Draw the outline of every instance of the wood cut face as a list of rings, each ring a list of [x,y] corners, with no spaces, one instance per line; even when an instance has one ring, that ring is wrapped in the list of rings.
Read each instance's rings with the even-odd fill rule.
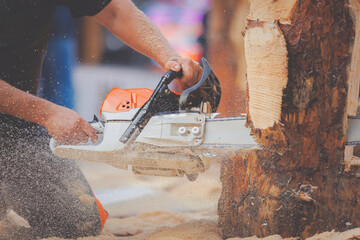
[[[247,66],[247,76],[249,92],[249,114],[253,123],[255,128],[264,129],[271,127],[280,120],[283,91],[287,84],[288,78],[288,63],[286,43],[281,31],[276,23],[267,22],[248,29],[245,36],[245,51]]]
[[[349,116],[356,116],[357,109],[359,104],[359,96],[360,74],[360,4],[358,0],[350,0],[349,3],[350,3],[349,7],[353,20],[355,24],[355,39],[352,51],[352,55],[351,62],[349,77],[348,88],[348,101],[347,112]]]
[[[351,63],[349,71],[348,87],[347,110],[347,116],[356,116],[358,108],[360,104],[359,96],[360,74],[360,5],[359,0],[349,0],[349,7],[350,11],[355,27],[355,38],[353,47],[352,52]],[[346,146],[344,155],[345,165],[345,170],[350,171],[352,165],[360,165],[360,158],[354,156],[353,152],[354,150],[354,146]]]
[[[248,19],[252,20],[269,21],[279,20],[280,23],[285,24],[291,24],[291,17],[298,3],[298,0],[250,0],[250,13]]]

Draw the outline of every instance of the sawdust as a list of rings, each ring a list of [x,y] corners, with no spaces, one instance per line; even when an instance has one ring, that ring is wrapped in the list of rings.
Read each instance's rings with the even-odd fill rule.
[[[349,230],[344,232],[336,232],[334,231],[330,232],[326,232],[319,234],[307,239],[308,240],[324,240],[322,239],[331,240],[343,240],[354,239],[358,239],[360,236],[360,228],[356,228],[356,229]]]
[[[147,196],[141,201],[142,207],[139,212],[129,216],[130,208],[138,208],[135,200],[119,204],[111,205],[111,209],[107,206],[105,207],[110,213],[111,217],[109,218],[101,235],[94,237],[88,237],[77,239],[81,240],[175,240],[222,240],[220,230],[217,225],[217,217],[216,206],[221,188],[221,184],[218,177],[220,169],[219,163],[213,163],[212,167],[206,172],[200,175],[196,182],[189,182],[185,179],[177,178],[171,178],[151,177],[138,175],[134,175],[129,171],[124,171],[115,169],[109,166],[83,162],[80,164],[87,178],[94,189],[110,188],[126,186],[141,187],[150,187],[155,191],[162,193],[161,198],[163,198],[170,195],[175,202],[169,202],[168,205],[173,204],[180,203],[189,208],[184,212],[179,212],[174,209],[168,211],[160,210],[155,210],[154,206],[160,199]],[[331,232],[319,234],[308,240],[343,239],[348,239],[352,236],[356,236],[360,229],[355,229],[343,233]],[[261,238],[254,236],[247,238],[232,238],[227,240],[257,240]],[[265,240],[282,240],[281,236],[277,235],[266,237]],[[64,240],[60,238],[49,238],[45,240]],[[124,212],[124,206],[129,209]],[[167,206],[160,205],[163,209]],[[149,212],[143,212],[146,208]]]
[[[109,239],[114,240],[183,240],[221,240],[221,231],[219,228],[215,219],[192,219],[200,216],[199,213],[187,214],[164,212],[150,212],[133,217],[125,218],[113,218],[108,221],[102,234],[95,237],[90,237],[80,238],[77,240],[105,240]],[[344,240],[353,239],[360,236],[360,228],[357,228],[340,233],[335,231],[322,233],[306,239],[309,240]],[[259,238],[255,236],[243,238],[230,238],[226,240],[257,240],[261,239],[266,240],[294,240],[298,238],[283,238],[279,235],[273,235],[265,238]],[[61,238],[48,238],[42,240],[65,240]]]
[[[262,238],[258,238],[257,236],[251,236],[253,237],[241,238],[231,238],[226,240],[257,240]],[[283,238],[279,235],[271,235],[273,236],[269,236],[265,238],[262,239],[264,240],[282,240]]]
[[[334,230],[330,232],[327,232],[321,233],[307,239],[308,240],[316,240],[327,239],[335,235],[336,234],[337,234]]]
[[[148,237],[149,240],[185,240],[198,239],[217,240],[221,240],[220,234],[220,230],[217,225],[217,221],[203,220],[196,220],[185,223],[181,224],[175,227],[170,228],[170,227],[160,229],[155,233]]]
[[[31,230],[22,226],[16,225],[13,224],[8,221],[0,221],[0,239],[3,240],[23,240],[36,239]]]
[[[140,214],[132,217],[122,218],[109,218],[101,235],[94,237],[79,238],[78,240],[124,239],[129,240],[151,239],[155,240],[168,239],[203,239],[216,240],[220,239],[220,231],[217,226],[217,222],[216,213],[208,214],[210,213],[178,213],[162,211],[157,211]],[[62,240],[62,238],[48,238],[45,240]]]
[[[165,194],[160,196],[168,196],[187,207],[186,212],[179,212],[175,209],[168,211],[153,210],[154,205],[158,199],[152,199],[147,197],[141,202],[143,207],[139,213],[130,216],[125,214],[132,211],[124,212],[120,215],[112,210],[109,211],[111,216],[108,220],[101,235],[93,237],[89,237],[79,238],[78,240],[191,240],[222,240],[220,230],[217,225],[217,217],[216,206],[221,188],[218,176],[220,167],[216,162],[207,172],[200,174],[199,178],[196,182],[190,183],[186,179],[176,178],[165,178],[134,175],[129,171],[118,170],[104,165],[84,163],[87,166],[81,166],[87,178],[95,190],[97,189],[119,187],[123,186],[142,187],[151,187],[158,192]],[[0,239],[5,240],[35,239],[24,236],[31,236],[30,229],[25,227],[29,227],[25,220],[19,217],[12,212],[8,217],[12,223],[6,222],[0,222]],[[317,235],[307,240],[338,239],[349,239],[352,237],[360,235],[360,228],[341,233],[335,232],[328,232]],[[127,208],[137,208],[134,204],[134,200],[124,203],[112,205],[114,209],[125,204]],[[260,239],[255,236],[247,238],[232,238],[227,240],[257,240]],[[264,239],[269,240],[281,240],[282,238],[278,235],[273,235]],[[65,239],[52,237],[42,240],[63,240]],[[150,212],[141,212],[146,208]],[[23,227],[18,226],[14,227],[14,224],[22,225]],[[167,203],[174,205],[175,201]]]
[[[80,195],[78,198],[80,201],[81,202],[85,204],[90,205],[94,203],[94,200],[91,196],[84,194]]]

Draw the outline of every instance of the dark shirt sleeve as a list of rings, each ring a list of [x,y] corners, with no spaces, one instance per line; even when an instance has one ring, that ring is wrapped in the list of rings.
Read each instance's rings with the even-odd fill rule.
[[[58,5],[63,5],[69,8],[72,16],[75,18],[77,18],[85,16],[93,16],[97,14],[111,2],[111,0],[60,0]]]

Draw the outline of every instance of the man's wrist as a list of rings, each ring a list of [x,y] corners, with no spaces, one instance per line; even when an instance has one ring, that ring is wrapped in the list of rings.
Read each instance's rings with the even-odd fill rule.
[[[56,112],[58,106],[55,104],[46,100],[42,99],[38,99],[38,101],[37,102],[33,104],[33,106],[35,109],[36,115],[34,121],[35,122],[45,127],[46,127],[46,124]]]

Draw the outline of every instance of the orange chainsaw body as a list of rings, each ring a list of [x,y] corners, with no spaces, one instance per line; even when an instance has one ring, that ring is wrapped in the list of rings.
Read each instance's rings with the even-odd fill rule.
[[[103,112],[117,113],[118,112],[125,112],[135,108],[141,108],[150,98],[154,91],[153,89],[141,88],[127,89],[113,88],[104,99],[102,106],[100,110],[100,115]],[[171,91],[179,96],[181,93]]]
[[[148,100],[152,94],[154,90],[149,89],[145,88],[131,89],[127,89],[113,88],[108,94],[104,100],[101,108],[100,113],[105,112],[115,113],[118,112],[125,112],[130,110],[134,108],[139,108],[143,106]]]

